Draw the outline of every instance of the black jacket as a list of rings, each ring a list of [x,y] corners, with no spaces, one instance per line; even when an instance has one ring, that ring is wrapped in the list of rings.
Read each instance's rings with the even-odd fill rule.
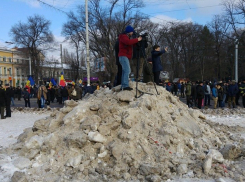
[[[5,96],[6,98],[5,94],[5,90],[1,88],[0,89],[0,107],[5,107]]]
[[[205,92],[204,94],[204,89],[201,85],[197,85],[196,89],[197,95],[198,100],[199,99],[204,98]]]

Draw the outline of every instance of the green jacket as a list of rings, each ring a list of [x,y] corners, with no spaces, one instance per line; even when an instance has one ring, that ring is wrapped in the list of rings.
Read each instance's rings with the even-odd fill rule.
[[[186,95],[189,96],[191,95],[191,86],[192,88],[191,83],[187,83],[186,88]]]

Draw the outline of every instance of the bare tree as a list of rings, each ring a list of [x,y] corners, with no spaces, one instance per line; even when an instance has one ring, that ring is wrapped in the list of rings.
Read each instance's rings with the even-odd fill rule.
[[[44,58],[44,51],[50,48],[48,45],[54,41],[53,35],[49,29],[50,25],[50,21],[45,19],[42,17],[38,15],[34,15],[33,17],[28,17],[27,23],[24,23],[20,22],[13,26],[10,31],[10,36],[12,37],[12,41],[18,46],[20,46],[27,49],[27,57],[31,56],[32,67],[32,71],[31,75],[33,75],[36,82],[37,82],[40,75],[40,67],[41,62]]]
[[[141,0],[137,1],[133,0],[123,0],[122,4],[120,4],[119,0],[109,0],[110,5],[109,8],[104,8],[100,5],[101,1],[99,0],[91,0],[89,6],[89,31],[90,51],[94,58],[93,59],[105,57],[106,63],[106,73],[112,82],[115,77],[117,68],[115,62],[114,45],[118,36],[118,34],[122,32],[127,25],[130,24],[135,27],[140,24],[140,21],[146,17],[141,15],[137,12],[132,12],[143,6],[143,1]],[[70,12],[68,18],[68,22],[64,25],[64,29],[69,27],[70,35],[78,35],[76,38],[80,40],[85,44],[86,43],[85,28],[85,10],[83,6],[79,6],[76,15],[74,12]],[[114,7],[119,7],[117,9]],[[70,37],[67,38],[70,39]]]

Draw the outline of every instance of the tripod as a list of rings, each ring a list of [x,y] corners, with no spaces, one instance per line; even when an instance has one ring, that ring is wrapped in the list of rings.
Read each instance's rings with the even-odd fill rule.
[[[154,95],[151,93],[144,92],[138,89],[138,84],[139,70],[139,66],[140,52],[141,50],[141,53],[144,57],[144,64],[146,64],[147,65],[147,69],[150,70],[149,65],[148,67],[148,61],[147,63],[146,57],[142,49],[141,48],[141,44],[138,44],[137,47],[137,54],[136,52],[137,58],[137,66],[136,70],[137,68],[136,73],[136,93],[135,98],[138,98],[145,94]],[[155,89],[157,93],[158,96],[159,94],[157,90],[156,85],[153,78],[153,74],[151,74],[151,81],[153,82]],[[141,92],[140,93],[140,94],[138,97],[137,93],[138,95],[137,91]]]

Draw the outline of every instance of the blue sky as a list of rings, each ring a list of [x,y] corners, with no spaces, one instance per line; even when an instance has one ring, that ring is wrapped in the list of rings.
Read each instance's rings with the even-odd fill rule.
[[[146,6],[142,10],[143,13],[150,15],[150,18],[155,22],[162,22],[172,20],[192,21],[201,24],[205,24],[208,22],[210,22],[215,14],[222,14],[223,10],[223,6],[221,6],[222,0],[144,0]],[[40,3],[36,0],[1,0],[0,9],[0,20],[1,24],[0,33],[0,48],[11,48],[13,45],[6,44],[5,41],[11,41],[11,37],[9,36],[9,32],[12,26],[19,22],[26,22],[28,16],[32,16],[35,14],[41,15],[46,19],[51,21],[51,26],[50,28],[55,37],[58,42],[62,42],[64,39],[61,35],[62,25],[68,20],[65,14],[58,11]],[[84,4],[85,0],[41,0],[44,2],[62,10],[63,11],[68,12],[72,10],[75,10],[77,5]],[[50,56],[59,57],[59,51],[47,54]],[[108,0],[102,0],[102,4],[106,4]],[[69,47],[69,44],[64,44],[63,47]]]

